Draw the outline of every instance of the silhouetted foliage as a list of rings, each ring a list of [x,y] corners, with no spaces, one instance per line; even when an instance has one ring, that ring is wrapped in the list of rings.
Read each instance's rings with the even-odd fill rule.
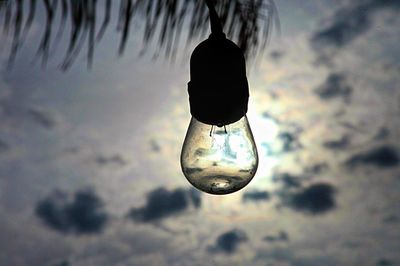
[[[92,64],[96,43],[100,41],[110,24],[113,10],[118,1],[105,0],[101,1],[93,0],[32,0],[24,2],[20,0],[0,1],[0,18],[3,24],[3,35],[12,34],[13,38],[9,60],[9,65],[11,66],[19,49],[27,35],[36,16],[39,5],[44,9],[46,16],[46,25],[37,52],[36,57],[40,57],[45,65],[50,54],[50,49],[54,49],[63,35],[66,24],[69,20],[71,30],[67,50],[60,68],[65,70],[70,67],[83,47],[87,42],[87,61],[89,66]],[[130,27],[135,18],[144,23],[143,28],[144,54],[150,42],[157,38],[157,51],[162,52],[169,59],[173,60],[178,49],[184,27],[188,28],[186,39],[186,45],[194,40],[205,36],[209,27],[208,22],[209,14],[205,1],[187,0],[119,0],[117,30],[120,34],[119,55],[123,54],[129,37]],[[239,44],[247,57],[253,57],[262,52],[266,45],[274,21],[279,29],[279,22],[276,15],[276,9],[273,0],[220,0],[214,2],[227,36]],[[53,25],[59,23],[57,32],[54,37]],[[98,13],[99,5],[104,11]]]

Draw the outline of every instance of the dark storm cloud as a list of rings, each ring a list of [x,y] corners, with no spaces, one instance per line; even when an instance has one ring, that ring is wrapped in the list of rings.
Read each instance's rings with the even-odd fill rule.
[[[285,242],[289,241],[289,237],[287,233],[284,231],[280,231],[278,235],[269,235],[264,237],[263,240],[267,242]]]
[[[53,113],[48,110],[41,108],[37,107],[33,107],[27,110],[27,116],[30,120],[46,129],[53,129],[56,125],[58,121],[56,119]]]
[[[301,176],[296,176],[289,173],[281,173],[274,175],[274,176],[272,180],[275,182],[280,183],[284,186],[285,189],[299,188],[302,186],[301,182],[303,181],[305,177]]]
[[[75,193],[73,200],[69,200],[67,194],[61,191],[56,191],[46,198],[38,203],[35,210],[35,214],[49,227],[63,233],[89,234],[100,233],[104,228],[108,219],[108,214],[104,211],[102,202],[92,190],[82,190]]]
[[[395,167],[399,165],[400,160],[398,152],[394,147],[390,146],[381,146],[365,152],[357,154],[353,156],[346,162],[347,166],[352,167],[363,165],[372,165],[376,167],[386,168]]]
[[[349,101],[352,93],[352,88],[348,83],[346,75],[342,73],[331,73],[326,79],[323,84],[316,88],[314,92],[323,100],[329,100],[334,99],[341,98],[346,101]]]
[[[373,23],[372,16],[378,11],[384,9],[400,9],[400,1],[396,0],[359,0],[357,1],[351,1],[350,4],[339,9],[335,12],[329,24],[317,30],[312,36],[310,41],[311,45],[319,55],[319,59],[323,62],[329,62],[329,56],[332,56],[332,50],[336,50],[346,46],[354,40],[368,31],[371,27]]]
[[[212,253],[217,252],[221,252],[229,254],[231,254],[235,252],[241,243],[246,242],[248,239],[246,234],[244,231],[237,229],[233,229],[233,230],[226,232],[222,234],[216,239],[216,243],[208,248],[208,251]]]
[[[320,183],[309,186],[300,191],[286,195],[284,204],[289,207],[297,211],[315,215],[322,214],[332,210],[336,207],[335,197],[335,189],[332,185],[324,183]]]
[[[101,166],[111,165],[124,166],[128,163],[127,162],[121,155],[117,154],[109,156],[103,155],[97,155],[95,159],[96,163]]]
[[[348,135],[344,135],[344,136],[337,140],[332,140],[324,142],[323,145],[325,148],[333,150],[339,150],[347,148],[350,144],[350,138]]]
[[[198,209],[201,205],[201,200],[200,193],[193,189],[187,190],[180,188],[178,188],[172,191],[169,191],[164,188],[159,188],[152,191],[147,195],[147,203],[143,207],[137,208],[132,208],[128,214],[128,216],[135,221],[145,222],[149,222],[158,221],[171,216],[177,215],[182,213],[188,209],[192,206]]]
[[[266,191],[251,191],[243,194],[242,201],[247,202],[251,201],[255,202],[264,201],[268,201],[270,198],[270,194]]]

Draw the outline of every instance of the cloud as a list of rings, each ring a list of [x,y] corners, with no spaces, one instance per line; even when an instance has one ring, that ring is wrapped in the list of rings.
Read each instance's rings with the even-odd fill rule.
[[[352,93],[352,88],[348,83],[346,75],[342,73],[331,73],[326,79],[323,84],[322,84],[313,91],[323,100],[330,100],[334,99],[341,98],[348,102]]]
[[[201,200],[200,193],[196,190],[193,189],[185,190],[181,188],[178,188],[172,191],[169,191],[164,188],[159,188],[152,191],[147,195],[147,203],[143,207],[137,208],[132,208],[128,214],[130,218],[136,221],[145,222],[152,222],[161,220],[168,217],[183,213],[192,206],[197,209],[201,206]]]
[[[374,140],[383,140],[390,136],[390,131],[387,127],[383,127],[379,129],[379,130],[374,137]]]
[[[53,129],[58,123],[59,122],[53,113],[49,110],[39,107],[32,107],[27,110],[27,117],[32,121],[46,129]]]
[[[263,240],[267,242],[285,242],[289,241],[289,237],[287,233],[285,231],[281,231],[277,234],[279,235],[269,235],[264,237]]]
[[[244,231],[237,229],[233,229],[233,230],[226,232],[222,234],[216,239],[216,243],[208,248],[208,251],[212,253],[219,252],[230,254],[234,253],[238,248],[240,244],[247,241],[248,239],[246,234]]]
[[[113,165],[124,166],[127,164],[126,160],[120,155],[118,154],[114,154],[116,155],[109,156],[101,155],[97,155],[95,159],[96,163],[101,166],[109,165]]]
[[[302,146],[298,139],[298,134],[293,133],[289,132],[283,132],[278,135],[278,137],[282,143],[282,152],[289,152],[294,151],[298,149],[302,148]]]
[[[152,151],[156,153],[160,152],[161,151],[161,147],[157,141],[153,139],[153,140],[150,141],[150,146]]]
[[[377,266],[389,266],[393,265],[392,262],[386,259],[382,258],[383,259],[378,260],[376,263]]]
[[[266,119],[270,120],[275,123],[279,125],[280,123],[281,125],[281,121],[274,115],[267,111],[266,111],[262,113],[262,117]]]
[[[65,192],[59,191],[55,191],[49,196],[38,203],[35,210],[35,214],[49,227],[57,231],[64,233],[89,234],[100,233],[104,228],[108,219],[108,215],[103,209],[103,203],[93,191],[88,189],[89,190],[81,190],[76,192],[72,200],[68,200],[68,196]]]
[[[276,51],[272,51],[270,54],[270,56],[274,61],[278,61],[283,58],[284,54],[284,52],[283,51],[279,51],[275,50]]]
[[[317,30],[312,36],[310,40],[311,45],[315,50],[317,52],[319,61],[327,63],[331,61],[330,59],[337,50],[344,47],[354,41],[355,39],[364,34],[372,27],[373,23],[372,16],[378,11],[384,9],[400,9],[400,1],[394,0],[393,1],[389,0],[359,0],[357,1],[351,1],[351,4],[345,6],[337,10],[332,17],[329,24]]]
[[[10,89],[6,83],[2,80],[0,78],[0,108],[2,103],[2,102],[8,98],[12,94]]]
[[[63,121],[58,113],[54,111],[41,106],[36,106],[24,107],[18,102],[12,98],[0,103],[0,118],[2,121],[2,126],[6,125],[11,128],[17,127],[21,126],[21,122],[35,125],[48,130],[51,130],[55,128],[60,125]]]
[[[303,185],[301,183],[304,178],[305,177],[300,176],[296,176],[288,173],[281,173],[275,175],[272,180],[275,182],[278,182],[282,184],[286,189],[299,188]]]
[[[311,45],[317,49],[322,47],[320,46],[328,46],[340,48],[346,45],[352,41],[357,37],[365,32],[369,29],[370,25],[370,21],[369,17],[371,9],[366,9],[367,5],[358,5],[354,7],[346,7],[338,10],[334,15],[330,24],[314,33],[311,39]]]
[[[366,152],[357,154],[353,156],[348,160],[347,159],[346,166],[353,167],[361,165],[372,165],[376,167],[387,168],[394,167],[399,165],[400,159],[397,151],[394,147],[388,146],[381,146],[373,149]]]
[[[304,173],[308,175],[315,175],[320,174],[324,171],[328,169],[329,167],[327,163],[317,163],[317,164],[307,167],[304,169]]]
[[[399,223],[400,221],[400,217],[396,215],[390,215],[385,217],[384,216],[383,222],[389,224],[395,223]]]
[[[61,260],[61,261],[54,264],[54,266],[68,266],[73,265],[67,260]]]
[[[339,150],[344,149],[348,147],[350,143],[350,138],[348,135],[344,135],[344,136],[337,140],[332,140],[324,142],[323,145],[325,148],[333,150]]]
[[[10,149],[8,148],[10,148],[8,144],[0,139],[0,153],[4,152],[8,150]]]
[[[335,189],[332,185],[324,183],[317,183],[319,184],[314,184],[298,192],[287,195],[285,205],[297,211],[315,215],[322,214],[332,210],[336,207],[336,204],[334,196],[335,194]]]
[[[268,111],[264,111],[261,116],[273,127],[279,125],[281,129],[278,135],[277,134],[278,141],[276,141],[276,145],[272,143],[263,142],[262,144],[267,151],[267,155],[275,155],[294,151],[303,148],[303,147],[299,140],[300,135],[303,131],[303,128],[299,125],[293,122],[281,121],[280,118],[273,114]]]
[[[262,201],[268,201],[270,198],[270,194],[266,191],[250,191],[252,192],[247,192],[243,194],[242,201],[246,202],[251,201],[257,202]]]

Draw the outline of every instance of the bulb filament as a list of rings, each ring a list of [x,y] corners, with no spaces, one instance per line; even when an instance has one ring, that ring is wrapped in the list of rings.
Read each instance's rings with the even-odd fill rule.
[[[210,131],[209,136],[212,137],[214,130],[214,125],[212,125]],[[224,126],[224,130],[225,134],[227,134],[227,130],[225,124]]]

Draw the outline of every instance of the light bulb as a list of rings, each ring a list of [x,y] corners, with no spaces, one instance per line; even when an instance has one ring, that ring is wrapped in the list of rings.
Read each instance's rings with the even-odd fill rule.
[[[189,182],[195,187],[205,192],[218,195],[231,193],[239,190],[247,185],[255,175],[258,165],[258,156],[256,147],[252,133],[246,116],[244,115],[240,120],[222,127],[213,126],[203,123],[192,117],[183,145],[181,155],[181,165],[183,173]]]
[[[193,51],[190,61],[190,80],[188,84],[189,103],[192,117],[181,152],[181,165],[183,173],[189,182],[198,189],[208,193],[221,195],[231,193],[239,190],[247,185],[255,175],[258,165],[258,158],[257,151],[249,124],[246,115],[248,107],[249,91],[246,70],[245,58],[242,50],[233,42],[227,39],[222,29],[219,17],[211,1],[205,0],[210,11],[211,33],[208,39],[200,43]]]

